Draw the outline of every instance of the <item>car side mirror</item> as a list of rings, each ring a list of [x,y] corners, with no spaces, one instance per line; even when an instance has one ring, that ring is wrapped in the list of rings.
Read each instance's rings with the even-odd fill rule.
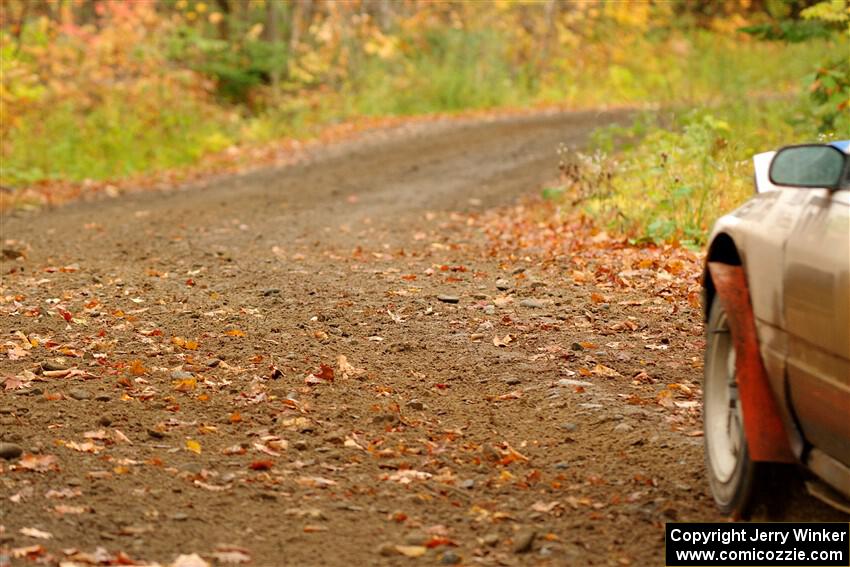
[[[769,169],[769,181],[775,185],[792,187],[838,189],[844,181],[848,155],[832,145],[824,144],[807,144],[781,148],[774,156]]]

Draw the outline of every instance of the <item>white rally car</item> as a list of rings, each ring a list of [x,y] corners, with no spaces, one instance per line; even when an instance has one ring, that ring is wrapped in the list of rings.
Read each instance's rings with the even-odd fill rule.
[[[704,424],[707,473],[715,501],[723,513],[744,516],[758,498],[783,498],[787,489],[764,494],[765,481],[779,471],[806,468],[815,480],[807,485],[814,495],[846,510],[850,499],[850,155],[850,141],[792,146],[755,156],[756,194],[739,208],[717,221],[710,238],[704,275],[705,312],[707,335],[704,375]]]

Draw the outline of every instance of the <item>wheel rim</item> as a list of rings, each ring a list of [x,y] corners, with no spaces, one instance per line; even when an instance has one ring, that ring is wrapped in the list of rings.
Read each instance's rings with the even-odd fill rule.
[[[722,483],[728,482],[733,476],[740,460],[743,446],[743,431],[740,406],[735,371],[736,356],[726,314],[721,312],[718,323],[710,338],[714,343],[707,365],[704,392],[705,399],[704,408],[705,435],[709,461],[714,477]]]

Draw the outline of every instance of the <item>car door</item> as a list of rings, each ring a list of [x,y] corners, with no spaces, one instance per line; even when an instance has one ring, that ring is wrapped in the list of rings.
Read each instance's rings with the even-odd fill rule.
[[[784,251],[786,242],[794,230],[800,211],[812,197],[811,190],[796,188],[782,188],[763,191],[732,214],[736,221],[735,231],[737,244],[745,253],[745,262],[751,299],[762,355],[774,394],[782,406],[791,405],[785,398],[785,360],[788,348],[782,299],[784,291]]]
[[[812,196],[805,204],[799,218],[786,243],[784,261],[783,310],[788,340],[786,365],[788,384],[792,406],[807,440],[836,459],[850,465],[850,189],[832,190],[810,189]]]

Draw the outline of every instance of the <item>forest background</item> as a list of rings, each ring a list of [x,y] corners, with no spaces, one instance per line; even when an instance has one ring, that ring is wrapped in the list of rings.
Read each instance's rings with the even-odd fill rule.
[[[543,190],[543,197],[582,211],[604,226],[637,239],[701,245],[713,219],[752,193],[750,156],[785,143],[850,137],[850,9],[846,0],[555,1],[295,0],[135,0],[5,0],[0,6],[0,199],[6,208],[44,206],[104,189],[156,182],[178,183],[194,175],[262,165],[303,140],[347,135],[364,128],[396,123],[400,118],[519,112],[545,108],[575,109],[636,108],[632,125],[598,130],[589,151],[563,151],[561,184]]]

